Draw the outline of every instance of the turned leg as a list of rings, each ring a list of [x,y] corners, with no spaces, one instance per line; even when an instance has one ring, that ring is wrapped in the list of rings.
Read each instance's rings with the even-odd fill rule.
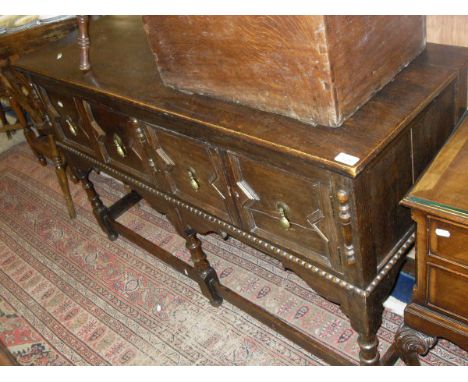
[[[71,219],[76,218],[76,213],[70,191],[68,180],[63,162],[60,156],[54,157],[55,170],[58,180],[60,186],[64,197],[69,215]]]
[[[398,331],[395,337],[394,344],[397,353],[406,365],[411,366],[420,366],[419,355],[424,355],[436,344],[437,340],[435,337],[431,337],[424,334],[413,329],[403,325]]]
[[[196,233],[191,229],[189,229],[185,232],[186,246],[190,253],[194,266],[199,278],[198,282],[202,292],[209,300],[213,306],[220,306],[223,300],[221,296],[217,293],[216,286],[219,282],[216,272],[210,265],[201,246],[201,241],[196,237]]]
[[[380,354],[378,350],[378,344],[379,344],[377,336],[376,331],[369,332],[365,331],[363,333],[359,333],[358,338],[358,344],[360,348],[359,358],[360,360],[360,365],[367,366],[376,366],[380,364]]]
[[[359,355],[360,365],[371,366],[380,365],[380,354],[378,348],[379,340],[378,342],[377,332],[382,322],[383,304],[363,296],[355,296],[348,298],[348,314],[352,328],[358,332],[358,343],[360,350]]]
[[[118,234],[113,228],[109,220],[109,210],[103,203],[96,191],[93,184],[89,179],[89,175],[92,170],[84,171],[80,169],[75,169],[75,173],[76,177],[80,180],[89,200],[91,204],[93,209],[93,213],[101,228],[108,236],[110,240],[117,240]]]
[[[55,141],[51,134],[50,136],[49,134],[48,139],[51,150],[52,155],[52,159],[54,163],[56,175],[65,200],[68,212],[71,219],[76,218],[76,213],[70,191],[66,170],[64,163],[55,143]]]

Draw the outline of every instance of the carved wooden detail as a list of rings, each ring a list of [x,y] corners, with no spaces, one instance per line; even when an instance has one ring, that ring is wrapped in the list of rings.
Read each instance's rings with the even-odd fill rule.
[[[307,258],[315,259],[329,267],[334,266],[340,268],[337,252],[334,245],[334,227],[326,216],[330,216],[331,206],[328,194],[329,181],[318,174],[316,179],[312,173],[307,179],[293,172],[284,170],[275,166],[252,161],[250,157],[239,155],[229,154],[228,158],[233,177],[232,192],[244,225],[244,229],[251,232],[260,237],[282,242],[287,249],[295,252]]]
[[[346,261],[348,265],[355,264],[356,261],[355,256],[355,252],[353,244],[353,239],[351,221],[351,217],[349,201],[349,195],[347,191],[343,190],[339,190],[337,193],[337,197],[339,204],[339,217],[342,229],[342,233],[344,242],[344,253]]]
[[[171,193],[189,202],[229,221],[231,220],[232,200],[228,199],[229,194],[220,155],[217,149],[180,135],[171,133],[148,124],[148,130],[150,134],[153,146],[151,148],[156,154],[156,159],[159,163]]]
[[[437,338],[426,335],[407,326],[402,326],[397,333],[394,340],[397,353],[401,358],[405,364],[413,366],[420,365],[418,355],[424,355],[437,343]]]

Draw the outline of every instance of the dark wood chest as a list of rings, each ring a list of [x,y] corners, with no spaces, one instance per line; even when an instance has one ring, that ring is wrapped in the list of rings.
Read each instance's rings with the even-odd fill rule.
[[[244,104],[259,109],[284,115],[314,125],[339,126],[425,48],[425,21],[423,16],[317,16],[143,16],[145,30],[163,81],[166,85],[194,93],[207,95]]]

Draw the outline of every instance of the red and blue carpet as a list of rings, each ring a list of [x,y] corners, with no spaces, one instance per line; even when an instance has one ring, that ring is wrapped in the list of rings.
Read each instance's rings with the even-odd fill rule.
[[[26,145],[21,144],[0,155],[0,339],[19,362],[25,365],[320,365],[325,363],[225,301],[220,308],[213,308],[200,293],[195,283],[123,238],[111,243],[99,229],[81,187],[71,184],[78,217],[74,220],[69,220],[53,169],[39,166]],[[282,270],[279,263],[232,239],[225,241],[215,236],[202,237],[204,247],[222,282],[352,361],[357,363],[356,335],[338,306],[318,296],[295,275]],[[142,203],[121,218],[122,222],[180,258],[190,262],[183,240],[175,234],[170,224],[160,215]],[[468,365],[468,354],[446,341],[441,341],[421,362],[431,365]],[[402,318],[386,310],[379,334],[381,352],[389,347]],[[111,179],[95,176],[96,187],[107,203],[117,200],[124,188]]]

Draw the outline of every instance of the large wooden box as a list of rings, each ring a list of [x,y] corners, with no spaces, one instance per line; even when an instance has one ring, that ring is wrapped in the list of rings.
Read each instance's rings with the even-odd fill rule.
[[[425,20],[423,16],[144,16],[143,21],[150,45],[154,53],[162,80],[166,85],[180,90],[207,95],[247,105],[259,109],[288,116],[310,124],[318,124],[334,127],[339,126],[421,52],[425,45]]]

